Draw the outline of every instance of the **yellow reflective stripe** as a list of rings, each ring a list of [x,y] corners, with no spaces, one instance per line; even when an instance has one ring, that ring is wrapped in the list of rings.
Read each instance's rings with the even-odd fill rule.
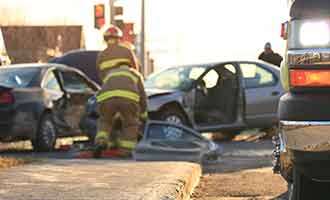
[[[100,70],[104,70],[110,68],[112,68],[116,66],[121,63],[125,63],[130,64],[130,62],[131,64],[130,59],[124,58],[117,58],[109,60],[108,60],[101,63],[100,66]]]
[[[119,69],[128,69],[126,70],[130,69],[130,66],[129,65],[120,65]]]
[[[114,44],[118,41],[115,39],[111,39],[106,42],[111,45],[112,44]],[[105,36],[109,36],[111,34],[105,34]]]
[[[148,118],[148,112],[146,110],[145,112],[141,113],[141,118],[145,119]]]
[[[118,142],[119,148],[134,149],[136,145],[136,143],[128,140],[119,140]]]
[[[120,71],[118,72],[112,72],[107,75],[103,80],[103,83],[105,83],[110,79],[113,77],[124,76],[130,78],[133,82],[137,83],[138,82],[138,78],[134,76],[131,72],[127,71]]]
[[[103,139],[107,139],[108,137],[108,133],[105,131],[98,131],[95,138],[96,140]]]
[[[120,140],[112,142],[111,141],[107,143],[108,148],[115,147],[115,148],[119,148],[134,149],[136,145],[136,142],[134,142],[127,140],[122,140],[118,139]]]
[[[115,97],[121,97],[126,98],[132,100],[136,102],[139,102],[140,98],[139,95],[133,92],[124,90],[113,90],[105,92],[104,92],[97,96],[97,102],[101,102],[107,99]]]

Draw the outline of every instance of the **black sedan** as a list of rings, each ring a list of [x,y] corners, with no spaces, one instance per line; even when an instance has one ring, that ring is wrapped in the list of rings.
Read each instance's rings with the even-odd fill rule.
[[[0,142],[9,142],[21,140],[31,140],[35,150],[42,151],[49,151],[53,149],[56,143],[57,137],[63,137],[79,135],[84,135],[80,127],[81,119],[84,115],[86,101],[99,90],[99,86],[80,71],[63,65],[55,64],[20,64],[0,68]]]

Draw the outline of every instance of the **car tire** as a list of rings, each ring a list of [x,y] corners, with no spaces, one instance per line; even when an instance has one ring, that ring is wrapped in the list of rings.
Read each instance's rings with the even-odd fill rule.
[[[291,200],[306,200],[311,198],[311,193],[313,190],[313,188],[312,181],[310,180],[306,177],[294,167],[293,168],[293,179],[291,183],[288,183],[288,199]]]
[[[188,120],[187,120],[185,115],[180,110],[176,108],[167,107],[160,111],[158,118],[159,120],[168,122],[176,124],[183,125],[187,126],[188,124]]]
[[[56,128],[51,114],[44,114],[41,118],[39,122],[36,139],[32,141],[32,144],[35,151],[42,152],[46,152],[54,150],[56,142],[57,136]]]

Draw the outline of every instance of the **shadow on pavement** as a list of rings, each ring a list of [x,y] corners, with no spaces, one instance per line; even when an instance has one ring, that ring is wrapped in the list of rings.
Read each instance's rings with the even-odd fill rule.
[[[270,199],[271,200],[288,200],[288,195],[287,197],[288,193],[286,192],[274,198]]]
[[[203,165],[203,173],[209,173],[207,174],[214,173],[228,173],[240,171],[244,170],[261,168],[270,167],[272,166],[271,157],[267,157],[263,156],[264,157],[222,157],[221,160],[214,164],[211,164]]]
[[[272,144],[270,140],[265,140],[258,142],[222,142],[218,143],[223,149],[223,155],[217,163],[205,165],[203,167],[203,173],[227,173],[245,170],[252,169],[263,168],[272,166]]]

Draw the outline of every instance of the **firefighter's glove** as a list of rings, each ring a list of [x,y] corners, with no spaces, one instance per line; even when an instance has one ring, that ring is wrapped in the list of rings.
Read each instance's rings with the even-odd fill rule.
[[[148,117],[148,112],[146,111],[140,114],[140,119],[142,123],[145,123],[147,121]]]
[[[95,144],[98,145],[106,145],[108,141],[108,133],[104,131],[100,131],[98,132],[97,133],[95,139]]]

